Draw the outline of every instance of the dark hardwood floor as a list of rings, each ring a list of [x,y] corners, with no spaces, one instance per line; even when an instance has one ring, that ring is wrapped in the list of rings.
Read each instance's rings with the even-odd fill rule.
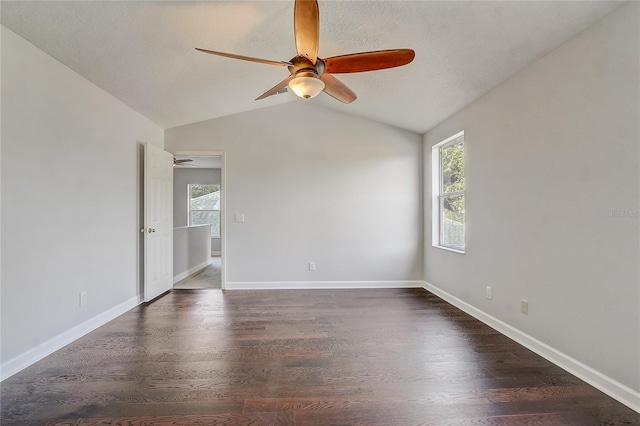
[[[426,425],[640,425],[640,415],[423,289],[377,289],[371,290],[245,291],[196,290],[171,292],[150,305],[138,307],[7,380],[1,384],[1,420],[2,426],[50,424],[75,425]]]

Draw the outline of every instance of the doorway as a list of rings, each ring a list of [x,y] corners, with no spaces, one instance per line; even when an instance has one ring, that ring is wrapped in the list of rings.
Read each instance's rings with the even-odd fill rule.
[[[174,255],[174,290],[191,289],[225,289],[225,201],[226,197],[225,182],[225,157],[223,152],[204,152],[183,151],[174,153]]]

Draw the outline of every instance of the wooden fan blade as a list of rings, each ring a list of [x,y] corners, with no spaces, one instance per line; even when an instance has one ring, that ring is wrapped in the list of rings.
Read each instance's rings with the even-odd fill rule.
[[[275,94],[288,85],[290,81],[290,80],[295,76],[291,75],[285,79],[272,88],[267,91],[263,94],[254,100],[259,100]]]
[[[317,0],[296,0],[294,10],[294,32],[296,48],[298,55],[307,58],[315,65],[317,59],[319,40],[319,10]]]
[[[325,72],[332,73],[350,73],[370,71],[391,68],[405,65],[413,61],[416,53],[410,49],[394,49],[392,50],[385,50],[350,54],[332,57],[324,59],[325,67]]]
[[[285,61],[274,61],[257,58],[239,55],[222,52],[208,50],[199,48],[194,48],[198,51],[214,55],[243,60],[271,65],[282,66],[288,66],[293,64]]]
[[[324,82],[325,85],[324,92],[336,99],[344,103],[350,103],[354,101],[357,97],[357,95],[343,83],[335,77],[330,74],[324,74],[320,76],[320,80]]]

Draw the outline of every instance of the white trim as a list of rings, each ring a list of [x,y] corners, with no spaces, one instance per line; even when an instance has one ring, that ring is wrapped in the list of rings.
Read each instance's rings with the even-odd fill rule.
[[[432,147],[431,152],[432,167],[431,172],[431,200],[432,214],[431,218],[432,238],[432,246],[439,246],[440,242],[440,200],[439,196],[440,188],[440,166],[439,149],[437,145]]]
[[[70,329],[27,351],[4,363],[0,367],[0,380],[4,380],[10,377],[40,360],[69,344],[116,318],[137,306],[141,303],[141,296],[136,296]]]
[[[212,263],[212,259],[209,257],[206,261],[179,274],[173,277],[173,284],[175,284],[191,275],[196,273],[205,268]]]
[[[640,393],[554,348],[498,319],[429,283],[424,282],[424,288],[439,297],[520,344],[581,379],[635,411],[640,412]]]
[[[432,293],[548,360],[571,373],[637,412],[640,412],[640,393],[569,356],[454,296],[434,285],[424,281],[315,281],[299,282],[288,281],[284,282],[227,282],[227,290],[279,289],[329,289],[370,288],[423,288]],[[0,381],[3,381],[40,360],[141,304],[141,296],[136,296],[31,349],[0,365]]]
[[[448,249],[454,252],[464,254],[466,250],[466,229],[465,233],[464,247],[447,246],[441,243],[441,238],[443,233],[442,212],[443,198],[454,195],[461,195],[465,196],[465,189],[444,194],[442,192],[442,174],[441,155],[442,149],[446,148],[455,144],[460,137],[466,149],[466,144],[465,131],[463,130],[436,144],[431,147],[431,156],[432,168],[431,172],[432,190],[431,196],[432,212],[431,222],[432,232],[432,246],[437,248]],[[466,227],[466,214],[465,216],[465,229]]]
[[[423,288],[425,282],[421,281],[277,281],[261,282],[256,281],[252,282],[227,282],[226,290],[255,290],[278,289],[350,289],[373,288]]]
[[[448,251],[454,252],[460,254],[465,254],[465,251],[458,249],[457,249],[450,247],[438,245],[435,245],[432,247]]]

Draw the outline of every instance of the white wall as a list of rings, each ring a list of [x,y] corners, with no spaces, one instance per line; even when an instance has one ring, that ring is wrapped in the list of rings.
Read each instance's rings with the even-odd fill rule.
[[[226,152],[226,253],[227,289],[244,282],[246,286],[327,286],[329,281],[338,286],[354,285],[356,281],[393,281],[420,280],[422,273],[422,194],[421,137],[417,134],[330,110],[300,100],[286,104],[170,129],[165,134],[167,151],[213,150]],[[241,224],[233,221],[233,213],[244,213],[246,222]],[[316,272],[308,272],[308,261],[316,261]]]
[[[197,272],[212,263],[211,250],[211,239],[210,237],[211,229],[209,225],[200,225],[196,226],[174,228],[173,233],[173,262],[174,284],[179,281]]]
[[[187,210],[188,202],[188,184],[192,184],[196,183],[203,184],[221,184],[221,169],[202,169],[174,168],[174,227],[188,226]],[[211,238],[211,250],[217,253],[221,251],[221,238]]]
[[[56,347],[51,341],[78,326],[99,316],[137,302],[140,287],[138,263],[140,200],[139,141],[163,147],[164,130],[7,29],[2,26],[2,242],[2,350],[3,377],[47,348]],[[81,308],[79,304],[79,291],[87,291],[87,304]]]
[[[430,188],[431,146],[462,129],[466,135],[466,172],[467,254],[461,255],[431,247],[431,206],[429,196],[425,197],[425,279],[429,283],[607,376],[636,392],[640,391],[640,344],[639,203],[640,44],[638,2],[622,8],[546,56],[429,132],[425,137],[425,189]],[[629,210],[633,217],[608,217],[608,211]],[[520,298],[529,300],[529,316],[519,313]],[[493,301],[485,298],[486,285],[493,286]]]

